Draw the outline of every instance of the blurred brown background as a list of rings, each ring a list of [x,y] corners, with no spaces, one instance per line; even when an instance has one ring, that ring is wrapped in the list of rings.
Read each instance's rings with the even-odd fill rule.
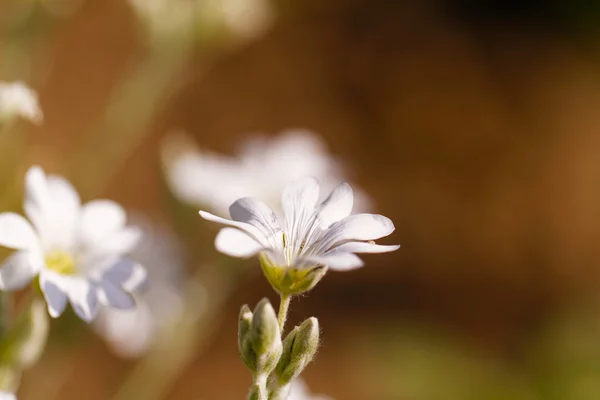
[[[386,243],[401,243],[400,251],[386,255],[365,256],[367,267],[351,273],[330,273],[315,290],[292,305],[293,323],[315,314],[321,320],[323,344],[317,358],[304,375],[313,390],[340,399],[450,400],[455,399],[598,399],[600,391],[600,314],[594,312],[600,279],[600,65],[597,29],[600,9],[595,2],[482,1],[281,1],[270,4],[278,17],[262,35],[240,43],[197,41],[175,75],[165,78],[165,89],[148,120],[132,129],[125,123],[100,122],[105,109],[115,100],[114,87],[147,53],[130,7],[122,0],[85,0],[67,16],[50,16],[41,6],[24,20],[7,19],[19,7],[4,1],[0,79],[25,79],[39,91],[46,122],[38,128],[21,127],[27,136],[27,164],[38,163],[64,173],[82,188],[82,198],[108,197],[165,221],[171,220],[158,154],[162,136],[184,128],[202,147],[229,154],[248,132],[275,133],[289,126],[305,126],[323,135],[333,153],[351,167],[353,180],[372,196],[379,212],[391,218],[398,229]],[[238,306],[274,295],[262,276],[248,275],[223,308],[217,336],[182,372],[169,392],[169,399],[242,399],[251,379],[238,357],[235,340]],[[102,342],[86,332],[69,345],[51,345],[40,364],[24,375],[22,398],[27,400],[28,386],[54,387],[58,399],[109,399],[133,365],[110,355]],[[72,163],[113,157],[107,182],[96,182],[87,167],[71,168]],[[120,155],[111,143],[134,129],[138,137],[130,152]],[[106,132],[90,142],[83,136],[96,128]],[[168,65],[169,50],[160,53]],[[246,267],[258,269],[255,260]]]

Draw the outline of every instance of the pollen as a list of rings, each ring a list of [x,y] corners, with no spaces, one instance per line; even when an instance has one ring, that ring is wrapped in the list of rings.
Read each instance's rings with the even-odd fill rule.
[[[73,258],[68,252],[61,250],[54,250],[46,255],[45,259],[46,267],[60,274],[65,275],[72,275],[76,273],[75,264]]]

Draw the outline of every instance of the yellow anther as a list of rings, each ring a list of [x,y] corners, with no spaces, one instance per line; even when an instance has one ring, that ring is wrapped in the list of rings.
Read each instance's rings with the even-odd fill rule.
[[[72,275],[76,273],[74,261],[72,257],[69,253],[62,250],[54,250],[47,254],[45,260],[47,268],[48,268],[60,274],[67,275]]]

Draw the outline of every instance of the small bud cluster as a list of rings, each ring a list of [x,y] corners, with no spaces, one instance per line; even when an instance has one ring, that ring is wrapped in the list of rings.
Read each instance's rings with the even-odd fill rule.
[[[238,343],[240,355],[243,361],[253,374],[253,384],[248,395],[248,399],[265,400],[285,400],[289,393],[291,382],[301,374],[306,366],[314,359],[319,343],[319,327],[318,320],[313,317],[307,319],[301,325],[297,326],[282,340],[278,319],[273,308],[267,299],[262,299],[258,304],[253,313],[246,304],[241,309],[239,318],[238,337]]]

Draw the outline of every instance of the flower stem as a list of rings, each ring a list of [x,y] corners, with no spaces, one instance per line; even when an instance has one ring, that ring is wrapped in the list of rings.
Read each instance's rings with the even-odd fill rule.
[[[284,295],[282,294],[280,298],[280,303],[279,307],[278,320],[280,330],[282,335],[283,335],[284,328],[291,299],[291,295]]]
[[[252,386],[248,395],[248,400],[268,400],[269,397],[266,382],[266,377],[261,377],[259,378],[255,378]]]

